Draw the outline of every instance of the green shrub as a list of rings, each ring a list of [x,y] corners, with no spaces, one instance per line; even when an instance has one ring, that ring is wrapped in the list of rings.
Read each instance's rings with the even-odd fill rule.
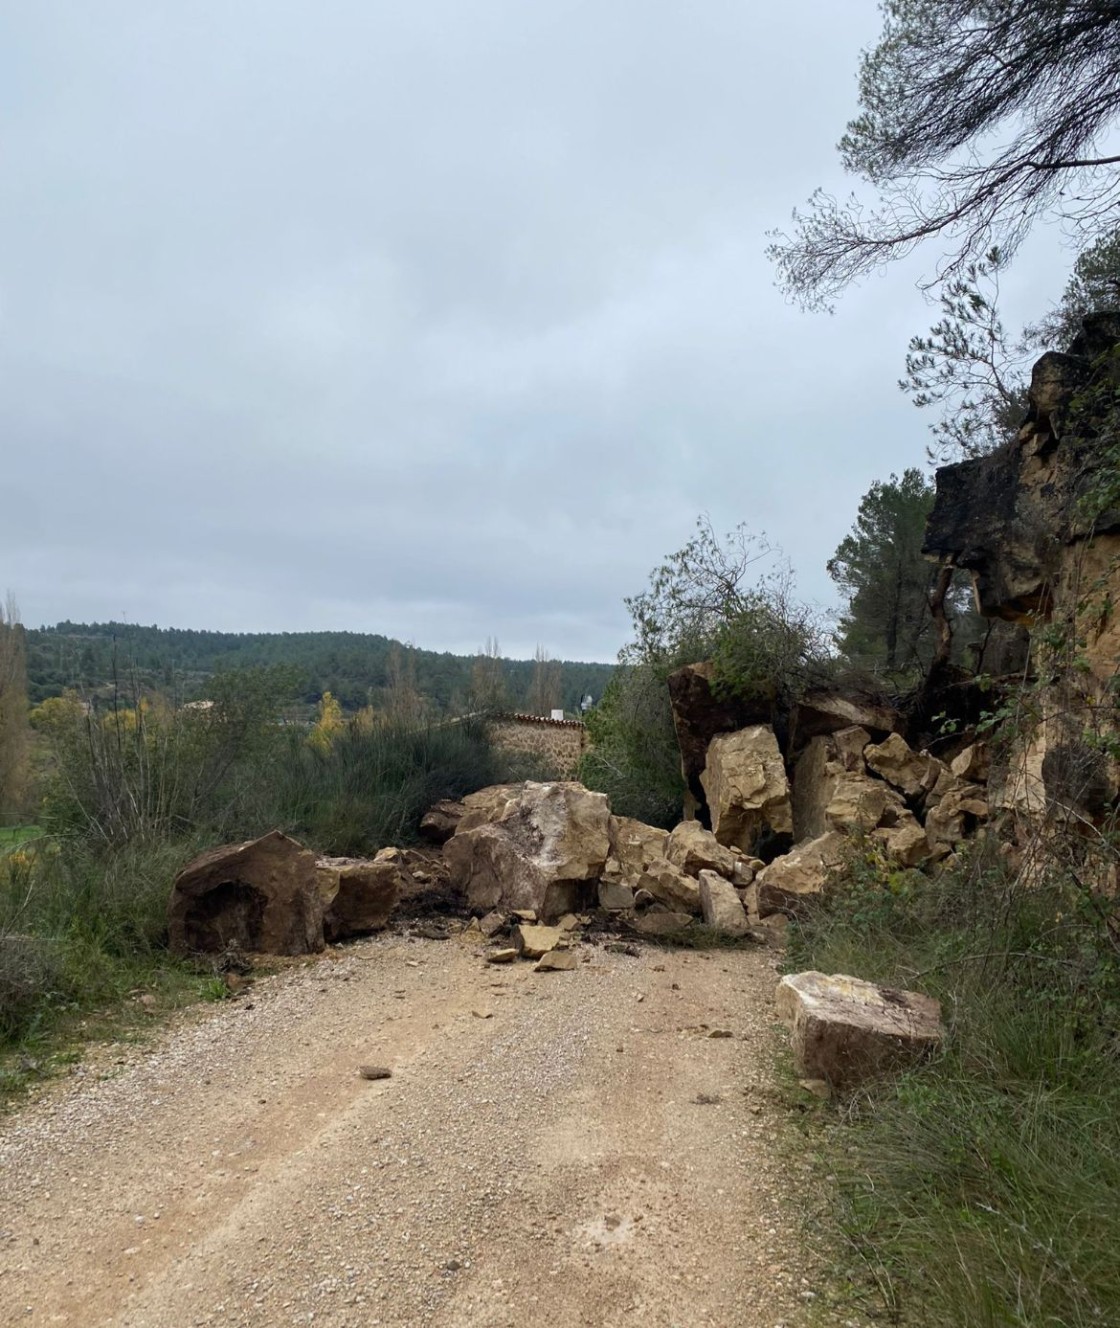
[[[274,771],[270,799],[257,813],[324,852],[345,855],[365,854],[387,845],[415,842],[421,816],[435,800],[458,797],[500,780],[508,771],[495,757],[483,725],[467,723],[421,726],[403,723],[378,724],[365,731],[352,724],[326,747],[311,746],[298,732],[289,737],[285,756]]]

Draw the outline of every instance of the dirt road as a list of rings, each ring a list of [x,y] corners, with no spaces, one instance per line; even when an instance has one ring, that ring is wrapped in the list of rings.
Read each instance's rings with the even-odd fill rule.
[[[429,1325],[488,1328],[522,1324],[750,1327],[800,1323],[807,1299],[790,1165],[776,1151],[777,1111],[770,1086],[774,959],[766,950],[684,953],[645,948],[637,958],[584,945],[576,972],[533,973],[530,965],[488,967],[466,943],[385,937],[352,946],[259,983],[248,999],[214,1008],[169,1030],[150,1048],[107,1058],[0,1124],[0,1323],[178,1328],[194,1325]],[[370,1083],[356,1071],[368,1062],[392,1067],[392,1078]]]

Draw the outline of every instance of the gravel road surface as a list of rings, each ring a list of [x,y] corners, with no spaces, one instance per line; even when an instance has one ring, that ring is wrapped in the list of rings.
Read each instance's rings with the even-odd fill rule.
[[[801,1324],[813,1295],[800,1250],[798,1175],[778,1148],[779,1111],[771,1084],[774,962],[768,951],[678,952],[645,947],[637,958],[583,944],[575,972],[533,973],[530,963],[491,967],[469,943],[385,936],[341,949],[258,982],[246,998],[183,1017],[146,1048],[117,1048],[0,1123],[0,1322],[7,1324],[187,1328],[191,1325],[391,1325],[499,1328],[520,1324],[750,1327]],[[390,1066],[391,1079],[363,1080],[361,1065]]]

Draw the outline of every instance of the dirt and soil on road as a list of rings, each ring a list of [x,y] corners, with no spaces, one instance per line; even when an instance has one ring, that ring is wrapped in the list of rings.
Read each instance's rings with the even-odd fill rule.
[[[644,945],[636,956],[585,943],[573,972],[537,973],[529,963],[488,966],[476,944],[395,934],[356,943],[259,981],[244,998],[178,1019],[147,1046],[113,1048],[0,1123],[0,1323],[183,1328],[193,1325],[395,1325],[488,1328],[525,1323],[743,1328],[803,1323],[813,1310],[814,1286],[802,1230],[809,1179],[780,1139],[784,1109],[773,1077],[775,957],[767,948],[677,952]],[[363,1080],[359,1066],[390,1067],[391,1078]]]

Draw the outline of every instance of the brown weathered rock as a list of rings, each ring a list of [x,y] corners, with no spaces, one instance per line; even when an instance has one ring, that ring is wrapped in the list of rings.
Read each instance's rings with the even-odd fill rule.
[[[701,909],[699,884],[696,879],[686,874],[678,867],[667,861],[653,863],[639,879],[638,888],[645,891],[661,904],[674,911],[698,915]]]
[[[772,716],[773,697],[764,696],[748,701],[716,697],[712,689],[715,668],[709,661],[685,666],[668,676],[668,688],[675,730],[681,757],[682,771],[688,790],[686,802],[690,800],[695,811],[705,814],[707,805],[701,778],[707,760],[708,746],[716,736],[769,720]]]
[[[849,845],[847,837],[837,831],[831,831],[815,839],[798,845],[789,853],[774,860],[756,877],[758,909],[761,918],[777,912],[795,912],[809,900],[820,895],[824,890],[833,871],[842,864]]]
[[[751,854],[766,834],[791,835],[793,827],[789,782],[773,730],[766,725],[757,725],[714,739],[709,747],[707,761],[701,777],[712,819],[712,831],[719,843]]]
[[[319,857],[316,863],[319,889],[325,905],[324,936],[331,943],[384,928],[409,881],[399,849],[381,850],[372,860],[335,857]]]
[[[733,936],[741,936],[749,932],[750,926],[746,911],[734,887],[725,878],[710,870],[701,870],[699,877],[701,912],[705,924]]]
[[[464,803],[451,800],[441,800],[433,805],[420,820],[419,832],[422,837],[430,842],[442,845],[453,835],[467,809]]]
[[[478,923],[479,929],[485,937],[489,938],[501,931],[506,925],[506,916],[498,910],[491,910],[482,917]]]
[[[871,741],[871,735],[864,727],[854,725],[834,732],[830,736],[840,763],[846,771],[862,774],[866,772],[864,753]]]
[[[593,906],[609,850],[607,797],[570,782],[540,784],[529,782],[504,797],[494,819],[465,831],[461,825],[444,847],[444,856],[450,867],[452,885],[465,891],[469,904],[476,909],[532,910],[543,922]]]
[[[168,919],[170,948],[179,954],[220,952],[235,943],[242,950],[285,955],[313,953],[324,949],[324,903],[318,887],[315,854],[277,830],[258,839],[220,846],[195,858],[176,876],[169,903]]]
[[[677,825],[667,838],[664,854],[668,861],[690,876],[698,877],[702,870],[712,870],[729,879],[737,873],[741,859],[729,849],[720,844],[713,834],[695,821],[684,821]]]
[[[899,735],[891,734],[881,744],[868,746],[864,753],[867,766],[908,796],[919,797],[932,790],[945,767],[934,758],[925,753],[915,753]]]
[[[931,848],[954,848],[970,836],[979,820],[987,819],[988,807],[983,788],[977,785],[962,785],[946,794],[929,809],[926,816],[925,831]]]
[[[517,949],[513,947],[504,947],[490,951],[486,955],[486,962],[493,964],[502,964],[511,963],[518,958],[519,953]]]
[[[802,1076],[825,1080],[833,1089],[851,1089],[877,1075],[910,1064],[932,1053],[944,1038],[939,1002],[923,994],[883,987],[844,975],[828,976],[814,971],[783,977],[778,985],[776,1011],[790,1026],[794,1065]]]
[[[931,855],[931,847],[925,830],[911,814],[907,813],[905,818],[896,827],[875,829],[874,836],[882,841],[887,855],[901,866],[908,867],[916,867],[927,861]]]

